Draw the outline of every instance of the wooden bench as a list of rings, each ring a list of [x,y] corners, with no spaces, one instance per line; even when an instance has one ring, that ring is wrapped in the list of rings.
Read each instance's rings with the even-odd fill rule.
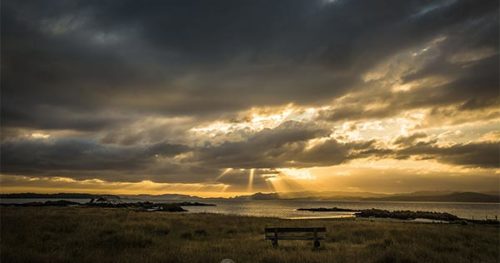
[[[270,227],[265,229],[265,240],[271,240],[273,247],[278,247],[278,240],[312,240],[314,248],[320,248],[320,240],[325,239],[326,233],[326,227]]]

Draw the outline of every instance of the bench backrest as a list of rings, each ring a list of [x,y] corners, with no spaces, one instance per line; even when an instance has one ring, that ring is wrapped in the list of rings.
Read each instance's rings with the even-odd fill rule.
[[[284,239],[295,240],[304,240],[323,239],[325,235],[326,231],[326,227],[272,227],[268,228],[265,228],[265,239],[281,239],[286,240]]]

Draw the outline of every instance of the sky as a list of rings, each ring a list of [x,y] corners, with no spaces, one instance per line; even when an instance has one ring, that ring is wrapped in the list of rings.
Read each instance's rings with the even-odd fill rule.
[[[3,0],[1,10],[1,146],[0,192],[71,192],[133,194],[181,193],[202,196],[229,196],[261,192],[330,191],[393,193],[420,191],[500,191],[499,24],[499,2],[495,0],[402,1],[398,0],[365,1],[359,0],[220,0],[208,1],[178,0],[156,1],[108,0]]]

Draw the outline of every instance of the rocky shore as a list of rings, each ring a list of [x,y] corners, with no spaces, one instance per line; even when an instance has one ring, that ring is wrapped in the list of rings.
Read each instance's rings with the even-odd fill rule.
[[[189,206],[215,206],[215,204],[211,204],[196,202],[188,202],[166,203],[140,202],[123,202],[119,199],[109,199],[102,197],[98,197],[100,198],[93,199],[89,202],[85,203],[81,203],[65,200],[48,201],[42,202],[12,203],[6,203],[0,204],[2,206],[27,207],[66,207],[70,206],[87,207],[94,207],[117,208],[125,208],[146,211],[155,211],[178,212],[182,212],[189,211],[182,207]]]
[[[407,210],[401,211],[391,211],[379,209],[365,209],[359,210],[344,208],[332,207],[334,208],[327,208],[322,207],[318,208],[298,208],[297,211],[324,212],[353,212],[353,215],[358,218],[384,218],[406,220],[410,220],[423,219],[439,221],[446,222],[461,223],[490,224],[500,224],[500,223],[497,219],[477,220],[465,219],[449,213],[442,212],[420,211],[411,211]]]

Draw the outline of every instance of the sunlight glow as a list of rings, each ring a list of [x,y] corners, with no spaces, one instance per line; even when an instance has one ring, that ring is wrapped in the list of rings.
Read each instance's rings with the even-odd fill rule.
[[[312,180],[316,179],[315,176],[312,175],[308,169],[303,169],[285,168],[282,168],[278,169],[282,174],[290,178],[300,180]]]
[[[50,136],[51,135],[42,133],[34,132],[36,133],[32,133],[31,136],[32,138],[37,139],[46,139],[50,137]]]
[[[253,187],[254,175],[255,169],[252,168],[251,170],[250,168],[249,177],[247,191],[247,192],[251,192],[253,191]]]
[[[303,191],[307,189],[308,188],[304,186],[304,182],[309,181],[307,180],[298,180],[283,173],[280,173],[276,176],[267,178],[266,181],[269,187],[279,193],[285,193]]]
[[[272,129],[287,121],[309,121],[315,118],[318,113],[318,108],[305,108],[296,106],[292,104],[287,104],[286,106],[276,107],[256,107],[241,113],[236,119],[236,121],[215,121],[206,125],[195,127],[189,130],[194,134],[207,136],[212,139],[218,137],[245,130],[255,132],[268,128]]]

